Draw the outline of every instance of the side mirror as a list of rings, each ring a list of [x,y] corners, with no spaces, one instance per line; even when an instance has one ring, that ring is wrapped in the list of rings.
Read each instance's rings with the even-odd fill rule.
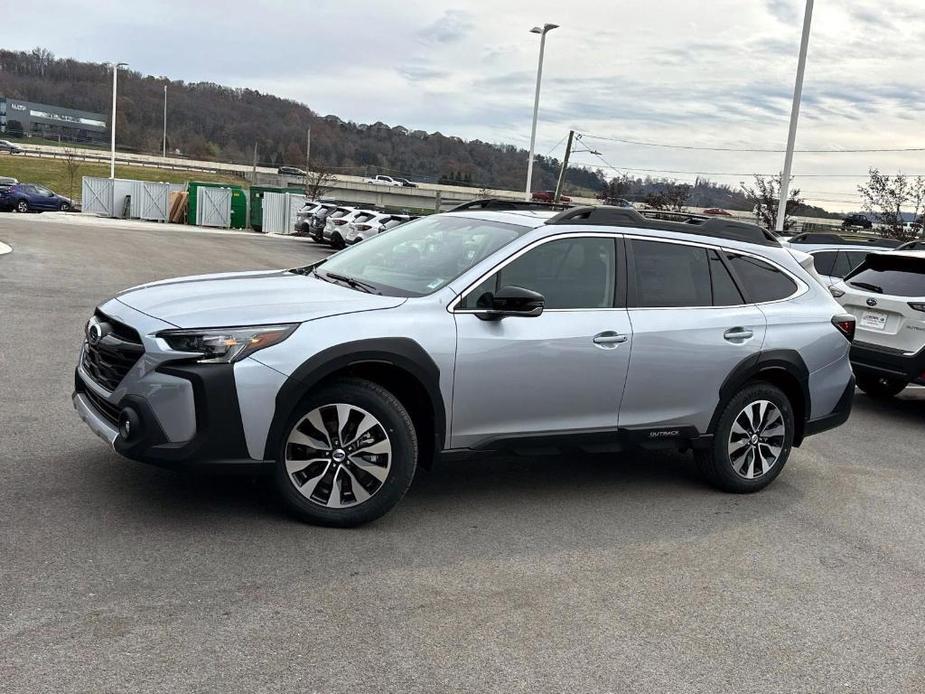
[[[476,315],[485,320],[498,320],[505,317],[535,317],[541,315],[544,309],[545,298],[537,292],[518,286],[509,285],[499,289],[495,294],[483,297],[488,308]]]

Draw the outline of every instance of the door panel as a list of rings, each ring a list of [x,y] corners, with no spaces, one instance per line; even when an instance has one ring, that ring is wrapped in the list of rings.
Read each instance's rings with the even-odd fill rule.
[[[495,321],[485,321],[470,313],[455,313],[458,338],[452,429],[452,447],[473,447],[490,439],[511,436],[600,429],[616,429],[621,397],[628,367],[632,337],[627,312],[623,309],[590,309],[586,310],[550,310],[535,318],[510,317]]]
[[[621,427],[652,427],[675,424],[696,426],[701,433],[705,431],[716,407],[720,388],[725,378],[744,359],[759,352],[765,337],[766,323],[763,313],[754,305],[714,308],[631,309],[629,315],[633,332],[633,354],[620,412],[619,422]]]

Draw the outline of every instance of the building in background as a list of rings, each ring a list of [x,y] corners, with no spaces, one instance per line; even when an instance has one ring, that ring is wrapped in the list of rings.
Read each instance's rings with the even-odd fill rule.
[[[65,142],[86,143],[105,143],[108,139],[107,121],[104,114],[83,111],[57,106],[36,103],[10,98],[0,97],[0,132],[10,137],[38,137]]]

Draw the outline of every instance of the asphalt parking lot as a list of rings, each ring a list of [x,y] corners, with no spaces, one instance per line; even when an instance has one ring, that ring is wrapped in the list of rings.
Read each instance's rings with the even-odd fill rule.
[[[859,392],[849,424],[806,441],[774,485],[758,495],[731,497],[700,484],[688,457],[678,454],[484,459],[446,463],[420,475],[397,510],[370,526],[348,531],[309,527],[288,518],[264,480],[183,476],[120,459],[87,429],[71,408],[73,368],[85,320],[98,302],[122,288],[155,278],[224,270],[294,266],[318,257],[319,249],[306,241],[170,230],[133,230],[45,221],[40,216],[0,215],[0,241],[13,247],[0,266],[0,691],[495,692],[925,692],[925,389],[909,389],[893,403],[876,403]]]

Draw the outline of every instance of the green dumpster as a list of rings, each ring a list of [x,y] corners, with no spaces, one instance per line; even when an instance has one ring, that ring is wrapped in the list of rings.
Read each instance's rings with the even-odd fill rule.
[[[285,187],[263,186],[250,186],[250,227],[256,231],[262,231],[262,220],[263,200],[264,194],[268,192],[281,193],[293,192],[292,189]]]
[[[247,196],[243,187],[239,185],[210,182],[202,182],[190,181],[188,185],[189,198],[188,203],[188,224],[195,225],[197,216],[197,190],[202,187],[223,188],[231,189],[232,193],[231,202],[230,228],[237,229],[245,229],[247,225]]]

